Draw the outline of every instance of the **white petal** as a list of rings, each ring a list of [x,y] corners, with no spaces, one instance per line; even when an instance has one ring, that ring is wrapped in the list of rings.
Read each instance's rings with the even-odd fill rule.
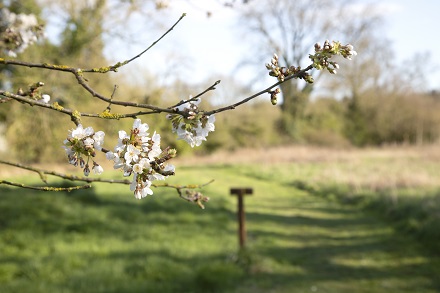
[[[124,138],[128,138],[127,134],[124,130],[120,130],[118,133],[119,137],[119,139],[123,140]]]
[[[141,123],[141,119],[135,119],[133,123],[133,129],[138,128]]]

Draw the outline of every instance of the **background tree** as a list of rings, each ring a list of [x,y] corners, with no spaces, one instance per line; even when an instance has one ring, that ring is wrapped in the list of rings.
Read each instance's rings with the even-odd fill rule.
[[[67,18],[63,25],[61,36],[58,43],[52,43],[47,39],[41,40],[38,45],[33,46],[32,50],[27,50],[19,56],[24,60],[31,60],[53,64],[74,64],[79,67],[96,66],[107,63],[103,53],[104,45],[102,39],[103,30],[102,26],[104,18],[103,12],[105,0],[97,1],[65,1],[60,3]],[[14,151],[16,155],[26,162],[52,161],[61,159],[61,155],[57,156],[51,151],[65,135],[64,130],[57,126],[68,123],[68,118],[61,115],[46,115],[41,112],[36,113],[24,104],[15,103],[8,109],[9,113],[4,122],[7,128],[6,137],[10,144],[15,146]],[[101,111],[105,106],[89,100],[84,89],[77,86],[77,81],[73,77],[60,79],[58,73],[50,71],[41,71],[37,76],[34,69],[24,67],[6,66],[2,68],[8,84],[13,92],[20,88],[24,89],[31,84],[43,81],[47,85],[42,89],[61,105],[67,107],[86,106],[95,111]],[[42,10],[36,1],[28,0],[26,1],[11,1],[9,6],[17,13],[39,13],[38,17],[42,20]],[[109,76],[103,76],[94,80],[94,87],[99,91],[111,92],[114,84]],[[43,137],[46,141],[46,146],[38,143]],[[29,117],[29,119],[16,119],[16,117]]]
[[[346,28],[356,27],[356,33],[362,35],[373,29],[373,23],[377,21],[378,16],[370,13],[364,13],[368,8],[357,11],[353,1],[320,0],[314,1],[300,0],[296,1],[282,0],[266,0],[251,2],[243,8],[243,16],[241,24],[247,32],[248,30],[253,49],[250,55],[255,63],[260,64],[263,57],[275,52],[279,55],[280,61],[286,66],[303,64],[316,40],[335,39],[345,40],[355,36],[354,31]],[[282,84],[281,89],[283,100],[281,107],[283,113],[282,118],[282,129],[296,140],[302,140],[301,128],[304,121],[305,109],[314,88],[313,84],[305,84],[300,81],[292,79],[288,82]],[[316,74],[315,79],[319,78],[321,71]],[[356,38],[352,44],[357,45]]]

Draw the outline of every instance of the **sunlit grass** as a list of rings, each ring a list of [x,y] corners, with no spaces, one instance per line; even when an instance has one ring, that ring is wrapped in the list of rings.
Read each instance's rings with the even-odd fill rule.
[[[215,179],[214,183],[205,187],[202,192],[212,198],[205,210],[179,199],[176,193],[169,189],[155,189],[155,194],[140,201],[134,198],[126,185],[97,184],[92,190],[67,193],[45,193],[5,188],[0,189],[0,292],[292,292],[438,292],[440,288],[438,280],[440,262],[436,254],[428,250],[410,234],[396,228],[394,222],[365,211],[367,204],[341,204],[345,197],[361,196],[374,198],[378,192],[393,191],[396,196],[404,196],[404,191],[413,188],[419,195],[408,193],[407,197],[420,199],[436,187],[434,183],[424,189],[418,185],[388,186],[378,189],[370,188],[370,183],[381,176],[359,177],[356,185],[349,182],[359,174],[366,174],[362,167],[384,173],[390,158],[372,160],[370,156],[358,157],[354,160],[339,159],[315,160],[296,162],[226,164],[192,167],[177,166],[178,175],[167,182],[182,184],[193,183],[200,184]],[[247,251],[238,252],[236,213],[236,198],[228,194],[231,187],[253,187],[254,194],[245,198],[247,221]],[[434,182],[436,164],[427,160],[427,176],[430,182]],[[419,170],[424,169],[420,161],[413,160],[411,167],[418,165]],[[339,177],[331,177],[330,170],[338,170]],[[19,178],[30,183],[30,178]],[[413,201],[416,211],[418,202]]]

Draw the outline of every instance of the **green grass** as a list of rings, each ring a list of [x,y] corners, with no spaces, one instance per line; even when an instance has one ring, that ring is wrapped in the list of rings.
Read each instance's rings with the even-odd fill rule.
[[[437,160],[430,161],[394,159],[387,156],[383,158],[368,158],[360,159],[356,164],[352,161],[344,162],[331,161],[327,162],[309,162],[302,164],[273,165],[262,171],[246,167],[242,168],[239,172],[244,175],[259,179],[271,179],[317,196],[324,197],[330,200],[336,200],[341,203],[354,205],[361,210],[370,212],[373,216],[380,217],[390,223],[397,229],[410,235],[435,253],[440,251],[440,197],[439,165]]]
[[[272,166],[261,172],[261,166],[252,165],[239,167],[226,165],[191,168],[178,168],[178,177],[170,179],[170,183],[203,183],[215,178],[215,182],[202,190],[212,198],[205,210],[179,199],[173,190],[156,189],[154,195],[140,201],[134,199],[127,186],[97,184],[92,190],[67,193],[44,193],[0,187],[0,292],[260,292],[440,292],[440,265],[439,256],[427,251],[412,237],[400,232],[383,219],[362,211],[358,206],[342,204],[322,196],[316,196],[292,183],[314,174],[314,168],[304,173],[295,167]],[[229,195],[229,187],[254,187],[254,194],[245,198],[248,236],[246,251],[239,252],[237,247],[236,198]]]

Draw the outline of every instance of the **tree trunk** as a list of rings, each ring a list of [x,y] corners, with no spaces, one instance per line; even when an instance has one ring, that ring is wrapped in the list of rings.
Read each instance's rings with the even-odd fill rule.
[[[313,86],[310,84],[306,84],[302,89],[298,89],[298,85],[296,80],[292,80],[281,84],[280,88],[283,96],[283,103],[281,104],[282,116],[281,126],[283,131],[296,141],[302,141],[302,131],[304,120],[304,115],[305,111]]]

